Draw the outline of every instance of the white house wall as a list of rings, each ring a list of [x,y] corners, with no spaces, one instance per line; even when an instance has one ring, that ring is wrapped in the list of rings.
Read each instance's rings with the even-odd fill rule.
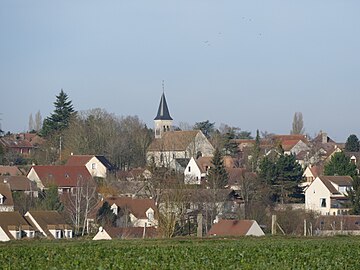
[[[91,158],[86,165],[85,165],[92,177],[95,177],[106,178],[107,173],[107,169],[95,156]],[[95,164],[95,168],[92,167],[93,164]]]
[[[2,228],[1,226],[0,228],[0,241],[3,242],[10,241],[10,239],[3,229]]]
[[[316,211],[322,214],[322,215],[326,215],[330,214],[331,201],[330,200],[331,193],[330,192],[319,178],[316,178],[312,183],[307,189],[305,192],[305,209],[308,210]],[[322,197],[326,199],[326,207],[321,207],[321,201]]]
[[[201,182],[201,173],[200,169],[197,164],[194,158],[191,158],[188,164],[185,169],[184,174],[184,183],[187,184],[200,184]],[[190,167],[190,172],[189,170]]]
[[[110,240],[112,239],[109,235],[105,230],[106,229],[101,229],[103,230],[99,230],[97,234],[96,234],[92,240]]]
[[[33,169],[35,168],[31,168],[31,169],[27,176],[28,179],[36,183],[38,188],[42,190],[44,189],[44,186],[37,174],[35,170]]]
[[[255,221],[250,228],[246,234],[248,236],[263,236],[265,235],[263,231],[260,227],[256,221]]]

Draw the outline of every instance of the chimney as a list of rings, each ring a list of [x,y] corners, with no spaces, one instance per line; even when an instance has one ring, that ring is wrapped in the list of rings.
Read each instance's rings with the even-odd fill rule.
[[[322,143],[324,143],[324,144],[328,142],[328,138],[326,137],[328,137],[326,132],[323,132],[321,133],[322,137]]]

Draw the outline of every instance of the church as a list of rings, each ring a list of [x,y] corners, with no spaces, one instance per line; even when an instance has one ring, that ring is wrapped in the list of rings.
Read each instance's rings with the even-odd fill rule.
[[[203,156],[209,157],[213,157],[214,148],[203,133],[199,130],[181,131],[173,131],[173,121],[169,111],[164,92],[162,93],[159,106],[154,122],[154,126],[155,138],[150,145],[147,152],[147,160],[148,164],[154,164],[158,167],[167,167],[173,169],[182,173],[189,161],[193,157],[196,159]]]

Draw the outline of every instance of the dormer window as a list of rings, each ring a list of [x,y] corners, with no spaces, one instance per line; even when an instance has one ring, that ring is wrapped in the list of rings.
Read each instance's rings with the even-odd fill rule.
[[[65,176],[65,178],[69,178],[69,174],[66,173]]]
[[[4,199],[5,199],[3,195],[1,193],[0,196],[0,205],[4,204]]]

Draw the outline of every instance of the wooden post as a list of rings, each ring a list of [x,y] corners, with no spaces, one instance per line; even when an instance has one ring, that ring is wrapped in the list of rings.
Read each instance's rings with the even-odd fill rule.
[[[272,215],[272,228],[271,226],[272,230],[272,235],[276,235],[276,229],[277,221],[277,217],[276,215]]]
[[[308,235],[307,234],[307,223],[305,218],[304,220],[304,236]]]
[[[198,213],[197,218],[197,237],[201,238],[202,237],[203,225],[202,227],[203,223],[203,218],[202,213]]]

